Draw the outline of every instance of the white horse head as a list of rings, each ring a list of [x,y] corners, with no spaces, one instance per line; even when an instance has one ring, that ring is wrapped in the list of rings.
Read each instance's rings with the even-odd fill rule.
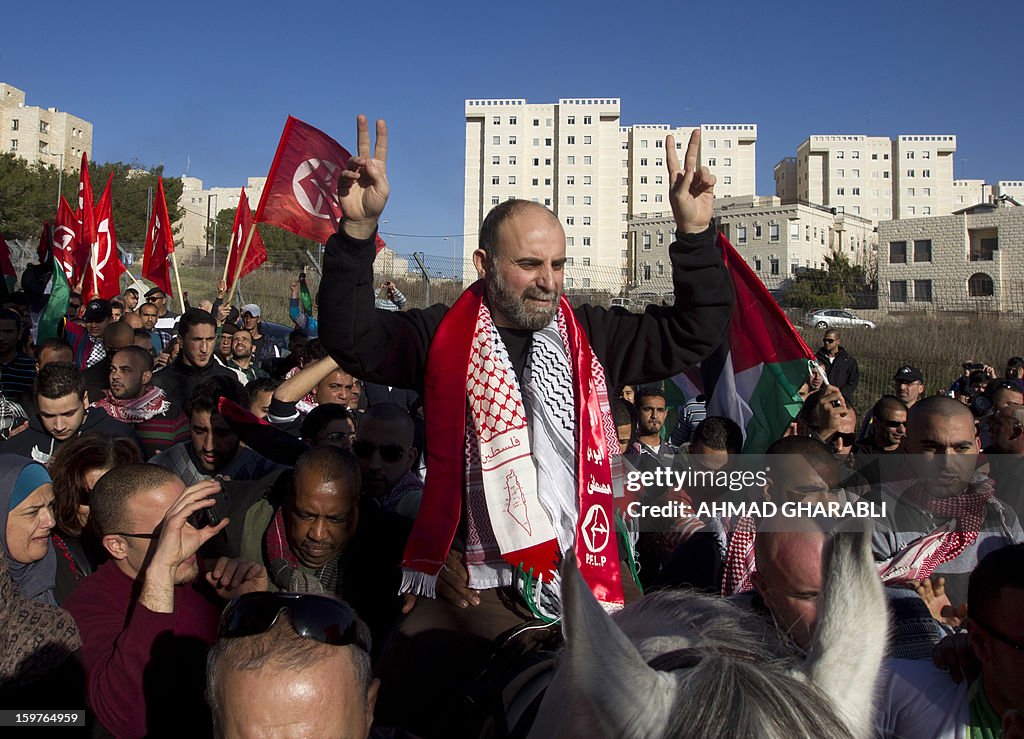
[[[573,555],[565,558],[562,577],[566,650],[529,736],[656,737],[758,736],[763,737],[862,737],[870,735],[873,693],[886,643],[887,615],[883,590],[872,560],[869,533],[863,529],[834,535],[825,555],[826,580],[813,641],[806,657],[796,655],[762,617],[719,598],[682,591],[658,591],[610,618],[594,599],[578,571]]]

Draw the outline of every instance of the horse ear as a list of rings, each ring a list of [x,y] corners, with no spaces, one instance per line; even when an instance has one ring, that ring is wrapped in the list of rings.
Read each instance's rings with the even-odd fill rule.
[[[597,602],[577,568],[574,551],[566,554],[561,571],[564,630],[572,685],[589,704],[600,724],[607,728],[607,735],[621,737],[646,737],[658,735],[669,720],[677,692],[676,680],[670,675],[650,668],[634,646]]]
[[[870,736],[873,697],[887,641],[888,619],[884,590],[872,556],[870,519],[855,519],[855,530],[835,533],[823,553],[826,579],[815,630],[804,669],[810,681],[825,693],[854,737]]]

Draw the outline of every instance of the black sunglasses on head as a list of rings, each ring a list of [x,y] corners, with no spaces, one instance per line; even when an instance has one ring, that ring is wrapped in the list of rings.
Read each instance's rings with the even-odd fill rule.
[[[377,445],[365,440],[357,440],[353,442],[352,449],[353,453],[358,457],[364,459],[368,459],[372,457],[375,451],[379,451],[383,461],[391,463],[398,462],[405,453],[405,448],[400,445],[394,444]]]
[[[257,592],[243,595],[233,600],[227,605],[221,617],[218,638],[235,638],[262,634],[271,629],[283,612],[287,611],[294,629],[298,635],[326,644],[337,646],[356,645],[369,653],[369,645],[360,633],[358,618],[355,612],[347,603],[327,595],[306,593]]]

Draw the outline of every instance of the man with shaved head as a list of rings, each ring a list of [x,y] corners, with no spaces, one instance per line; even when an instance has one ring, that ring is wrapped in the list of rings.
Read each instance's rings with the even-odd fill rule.
[[[944,591],[954,609],[966,601],[967,577],[983,556],[994,549],[1024,540],[1024,534],[1013,511],[995,497],[995,481],[976,470],[979,447],[973,415],[968,407],[946,396],[932,396],[917,402],[909,412],[905,446],[907,463],[903,479],[884,486],[881,495],[887,506],[886,520],[876,526],[872,544],[883,578],[888,585],[913,585],[930,578],[935,583],[940,575],[944,580]]]
[[[102,397],[103,392],[109,389],[109,378],[112,357],[118,351],[134,344],[134,331],[129,324],[119,321],[108,323],[102,332],[102,342],[106,353],[103,358],[83,371],[83,377],[92,400]]]

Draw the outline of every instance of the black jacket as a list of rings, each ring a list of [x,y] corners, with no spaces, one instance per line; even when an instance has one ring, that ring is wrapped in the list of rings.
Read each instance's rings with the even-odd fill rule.
[[[163,389],[172,403],[184,409],[194,389],[204,382],[214,377],[223,376],[237,380],[237,374],[213,359],[203,368],[185,364],[180,355],[173,363],[153,374],[152,384]]]
[[[830,362],[822,348],[816,352],[816,357],[827,369],[826,373],[829,383],[838,387],[843,394],[848,400],[852,398],[859,383],[859,369],[856,359],[849,354],[841,345],[835,358]]]
[[[669,248],[675,292],[675,306],[650,306],[640,315],[618,307],[607,308],[584,305],[574,311],[605,371],[609,388],[660,381],[705,358],[721,341],[729,322],[734,298],[731,280],[715,243],[716,233],[710,228],[703,233],[685,236]],[[422,310],[388,311],[374,309],[374,239],[354,240],[341,231],[327,242],[319,298],[320,321],[319,336],[325,347],[345,370],[365,381],[422,391],[428,347],[448,307],[438,304]],[[524,332],[521,348],[508,329],[501,331],[518,376],[526,359],[530,332]]]
[[[53,438],[47,433],[37,415],[33,415],[26,430],[12,437],[3,444],[2,449],[3,453],[16,454],[29,457],[43,464],[47,463],[49,459],[64,442]],[[142,453],[141,444],[133,428],[108,416],[101,408],[88,408],[85,418],[76,436],[92,432],[104,433],[114,437],[125,437],[134,443]]]

